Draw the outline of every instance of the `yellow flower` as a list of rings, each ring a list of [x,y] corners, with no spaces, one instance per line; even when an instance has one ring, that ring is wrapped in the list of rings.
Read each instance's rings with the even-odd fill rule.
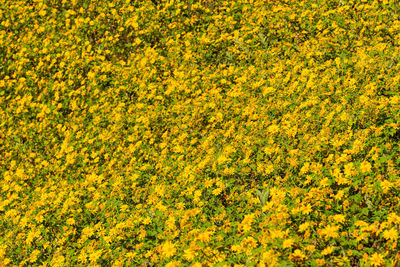
[[[176,267],[180,265],[180,262],[178,261],[173,261],[175,262],[170,262],[165,265],[165,267]]]
[[[75,222],[74,218],[68,218],[66,221],[67,224],[70,225],[74,225],[75,223]]]
[[[293,239],[289,238],[287,240],[286,238],[283,242],[283,248],[288,248],[292,247],[293,243],[294,243]]]
[[[255,215],[253,214],[248,214],[250,215],[245,215],[245,217],[242,222],[238,225],[238,229],[240,232],[244,232],[244,233],[248,232],[251,228],[251,226],[254,220]]]
[[[285,234],[285,232],[279,229],[273,230],[275,229],[271,229],[270,231],[269,229],[270,234],[270,238],[274,239],[277,238],[284,238]]]
[[[255,248],[256,246],[257,248],[257,241],[252,237],[246,237],[243,241],[242,239],[241,246],[247,249],[251,249],[250,250]]]
[[[325,178],[321,180],[320,183],[321,186],[324,187],[328,186],[329,184],[328,185],[329,178]]]
[[[35,249],[37,250],[34,250],[30,256],[29,261],[32,263],[36,262],[38,256],[41,254],[39,250]],[[1,259],[1,255],[0,257]]]
[[[82,231],[82,237],[85,237],[89,238],[94,235],[95,231],[95,229],[91,227],[87,226],[89,227],[85,227]]]
[[[388,240],[391,240],[396,241],[398,238],[398,233],[396,229],[394,228],[390,228],[392,229],[386,230],[383,232],[383,237]]]
[[[175,246],[172,242],[168,241],[165,243],[164,244],[162,248],[162,253],[166,258],[173,257],[171,256],[175,255],[176,251]]]
[[[136,257],[138,255],[136,254],[138,253],[131,251],[127,253],[126,256],[127,257],[132,259]]]
[[[214,181],[210,179],[206,179],[204,182],[205,189],[206,188],[208,188],[212,186],[214,182],[212,182]]]
[[[171,230],[175,229],[176,225],[175,227],[175,221],[176,221],[174,217],[172,215],[166,222],[166,224],[165,222],[166,228],[167,230]]]
[[[365,227],[368,226],[368,223],[365,222],[361,220],[357,220],[355,223],[355,226],[361,227]]]
[[[326,228],[321,231],[321,234],[326,237],[329,238],[329,237],[334,238],[338,238],[339,236],[339,235],[337,231],[339,230],[339,226],[332,225],[328,225]]]
[[[363,95],[359,97],[360,102],[363,104],[368,103],[369,99],[368,96]]]
[[[279,130],[279,126],[275,124],[272,124],[274,125],[270,125],[268,128],[268,131],[273,134],[278,132]]]
[[[345,165],[344,173],[346,177],[349,177],[357,173],[355,173],[354,165],[353,163],[349,163]]]
[[[366,161],[363,161],[360,166],[360,169],[362,173],[370,172],[372,167],[370,163]]]
[[[369,260],[372,266],[381,266],[385,263],[384,259],[382,255],[377,253],[376,251],[370,258]]]
[[[316,246],[314,245],[309,245],[305,247],[306,250],[312,253],[313,252],[315,251]]]
[[[302,214],[306,215],[311,213],[312,212],[312,208],[311,204],[307,204],[307,206],[305,206],[301,207],[302,213]]]
[[[400,216],[399,216],[395,213],[393,212],[389,214],[387,219],[389,223],[390,224],[394,223],[399,224],[400,222]]]
[[[211,236],[212,236],[213,232],[209,231],[205,231],[207,232],[200,233],[197,237],[198,240],[202,242],[207,242],[209,241]]]
[[[273,164],[268,164],[265,169],[265,172],[267,175],[273,172],[274,171],[274,167]]]
[[[218,187],[219,188],[214,189],[213,192],[214,195],[217,196],[222,192],[222,189]]]
[[[339,190],[337,194],[334,196],[335,200],[341,200],[342,199],[344,195],[344,191],[343,190]]]
[[[54,257],[53,258],[51,261],[51,265],[54,266],[64,266],[65,258],[63,255],[59,255]]]
[[[184,259],[186,259],[188,261],[193,261],[194,257],[195,259],[196,254],[195,250],[194,250],[190,248],[185,250],[184,251],[184,256],[183,254]]]
[[[289,256],[291,257],[289,257],[291,261],[297,262],[302,261],[306,258],[306,256],[301,250],[297,249]]]
[[[89,259],[90,261],[95,262],[100,258],[103,252],[102,250],[97,250],[99,251],[96,251],[90,254]]]
[[[231,246],[231,250],[236,252],[239,253],[243,252],[244,249],[241,244],[239,245],[233,245]]]
[[[147,225],[151,223],[152,221],[151,217],[147,217],[145,218],[144,218],[142,222],[143,222],[143,224]]]
[[[321,253],[321,254],[325,256],[325,255],[329,255],[330,254],[334,251],[334,247],[332,246],[328,246],[328,247],[324,249]]]
[[[302,224],[299,226],[299,232],[303,232],[307,230],[310,225],[310,223],[306,222]]]
[[[1,259],[5,256],[7,247],[7,245],[0,245],[0,259]]]
[[[339,223],[343,223],[346,219],[345,215],[341,214],[338,214],[333,216],[333,220]]]
[[[392,183],[386,180],[385,180],[381,182],[380,185],[382,188],[383,189],[383,193],[386,194],[393,185]]]
[[[274,92],[276,90],[272,87],[265,87],[264,89],[263,87],[262,93],[265,97],[266,95]]]
[[[262,253],[262,263],[266,264],[266,266],[277,266],[278,262],[278,260],[279,254],[274,252],[272,249],[267,251],[266,251]]]

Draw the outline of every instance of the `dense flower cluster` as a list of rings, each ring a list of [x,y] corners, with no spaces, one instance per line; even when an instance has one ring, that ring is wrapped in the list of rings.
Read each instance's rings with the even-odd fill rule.
[[[399,265],[400,189],[400,5],[394,0],[280,0],[197,1],[191,0],[0,0],[0,261],[2,265],[93,266],[238,266],[344,265],[388,266]]]

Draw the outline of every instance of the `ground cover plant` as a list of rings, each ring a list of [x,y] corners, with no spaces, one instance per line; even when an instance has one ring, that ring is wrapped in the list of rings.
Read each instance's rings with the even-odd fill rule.
[[[400,266],[399,230],[400,220],[399,188],[400,92],[400,5],[395,0],[295,0],[183,1],[145,0],[0,0],[0,265],[13,266],[302,266]]]

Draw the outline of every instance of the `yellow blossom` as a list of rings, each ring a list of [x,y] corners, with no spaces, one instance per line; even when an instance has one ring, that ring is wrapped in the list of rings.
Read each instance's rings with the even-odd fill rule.
[[[293,239],[289,238],[290,239],[286,239],[284,240],[282,246],[283,244],[283,248],[288,248],[292,247],[292,246],[294,243]]]
[[[394,228],[390,228],[389,230],[385,230],[383,233],[383,237],[388,240],[390,240],[397,241],[398,237],[398,233],[396,229]]]
[[[176,254],[176,250],[175,246],[172,242],[168,241],[164,243],[162,247],[162,254],[167,258],[169,258]]]
[[[341,214],[338,214],[333,216],[333,220],[339,223],[341,223],[345,222],[346,218],[345,215]]]
[[[380,266],[384,265],[385,262],[384,259],[383,255],[379,254],[380,253],[375,252],[369,259],[370,264],[373,266]]]
[[[325,256],[330,254],[334,251],[334,247],[333,246],[329,246],[325,248],[321,253],[321,254]]]
[[[381,182],[380,185],[382,187],[384,195],[386,193],[387,193],[392,186],[392,183],[387,180],[385,180]]]
[[[370,172],[372,167],[370,163],[366,161],[363,161],[360,166],[360,171],[361,169],[362,173],[365,173]]]
[[[196,254],[195,250],[194,250],[190,248],[185,250],[184,249],[184,253],[183,257],[188,261],[193,261],[196,255]]]
[[[303,261],[306,257],[306,256],[301,250],[297,249],[289,256],[291,261],[295,262],[299,262]]]
[[[326,237],[329,238],[335,238],[339,237],[338,230],[339,230],[339,226],[333,225],[328,225],[327,227],[322,230],[321,229],[321,234]]]

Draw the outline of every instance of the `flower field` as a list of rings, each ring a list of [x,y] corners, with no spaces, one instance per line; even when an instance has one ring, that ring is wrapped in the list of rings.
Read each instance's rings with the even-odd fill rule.
[[[400,266],[400,51],[400,4],[394,0],[201,0],[0,0],[0,266]]]

